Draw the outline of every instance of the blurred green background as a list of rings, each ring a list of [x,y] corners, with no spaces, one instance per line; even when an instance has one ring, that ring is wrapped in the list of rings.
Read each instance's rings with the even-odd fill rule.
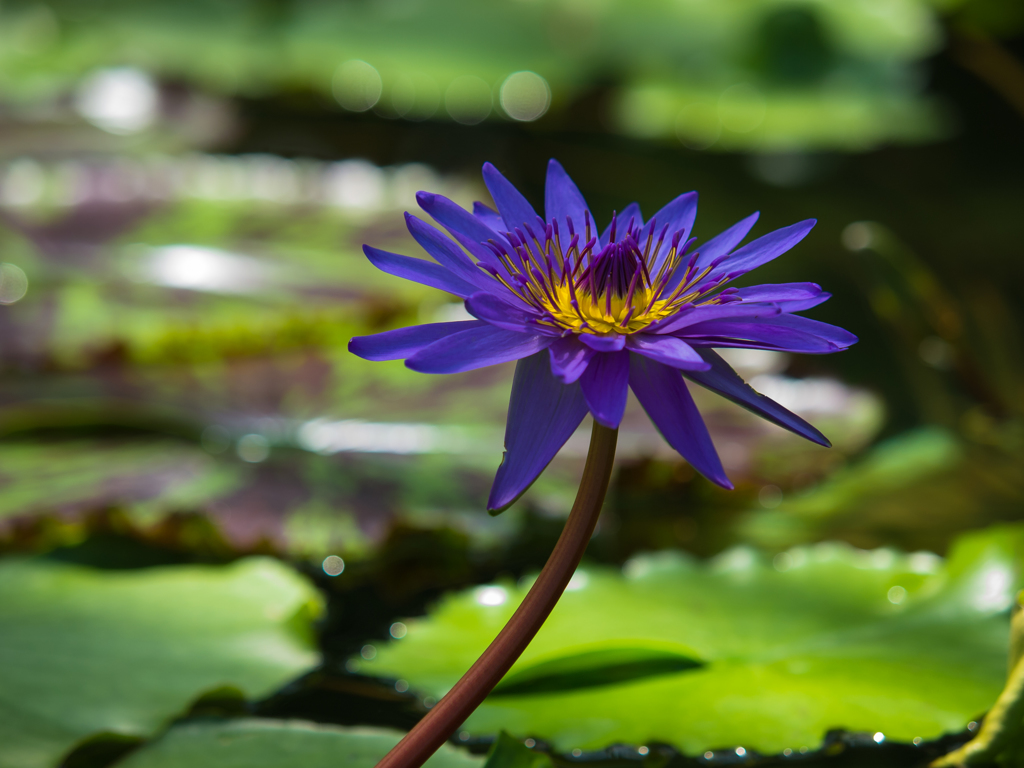
[[[422,188],[468,205],[488,198],[478,171],[489,160],[539,204],[547,158],[558,157],[602,220],[634,200],[649,214],[684,190],[702,194],[696,233],[703,240],[757,209],[756,235],[807,217],[820,222],[801,246],[758,271],[757,282],[816,281],[835,295],[812,316],[847,328],[862,339],[849,353],[815,358],[736,350],[729,359],[756,388],[818,425],[835,443],[830,451],[804,442],[707,393],[695,393],[736,490],[726,493],[701,479],[665,445],[635,402],[627,409],[612,488],[587,560],[601,589],[627,590],[639,563],[667,563],[673,586],[644,611],[599,591],[578,611],[590,634],[550,630],[548,660],[516,673],[536,682],[485,707],[439,764],[475,764],[501,729],[578,760],[761,760],[802,747],[824,765],[873,749],[872,760],[903,766],[914,743],[937,754],[965,737],[1003,684],[1009,597],[1021,582],[1019,521],[1024,520],[1024,237],[1024,6],[1013,0],[504,0],[489,5],[456,0],[56,0],[0,3],[0,567],[0,767],[192,765],[210,744],[228,745],[218,764],[317,764],[344,749],[370,766],[391,735],[349,727],[408,728],[497,627],[446,608],[496,584],[506,598],[545,561],[574,495],[588,439],[584,428],[516,507],[494,519],[483,508],[500,453],[512,366],[436,378],[348,355],[351,335],[465,316],[455,298],[375,272],[360,252],[363,243],[420,256],[401,219]],[[845,665],[866,654],[874,666],[842,676],[792,648],[820,641]],[[715,593],[721,622],[672,595],[690,582]],[[660,713],[668,699],[700,703],[645,731],[642,701]],[[814,588],[772,583],[805,567]],[[596,685],[616,703],[561,695]],[[602,631],[619,600],[626,634]],[[721,656],[737,632],[765,639]],[[766,613],[763,626],[739,621],[755,601]],[[711,621],[707,637],[663,629]],[[289,717],[342,726],[334,730],[282,725]],[[719,585],[741,560],[745,588]],[[795,653],[785,671],[759,666]],[[817,687],[793,682],[813,668]],[[885,682],[861,692],[856,677]]]

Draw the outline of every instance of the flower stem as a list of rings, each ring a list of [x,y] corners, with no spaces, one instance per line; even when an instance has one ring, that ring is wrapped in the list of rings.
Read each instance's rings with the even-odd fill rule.
[[[516,661],[541,627],[559,599],[577,567],[594,530],[610,480],[617,439],[617,430],[604,427],[595,421],[583,476],[571,513],[551,555],[523,602],[492,643],[458,682],[394,748],[378,763],[377,768],[418,768],[438,749],[480,704]]]

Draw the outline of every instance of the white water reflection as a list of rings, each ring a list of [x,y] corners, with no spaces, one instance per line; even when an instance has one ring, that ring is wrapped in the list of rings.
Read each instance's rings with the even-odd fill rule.
[[[324,455],[344,452],[388,453],[399,454],[451,453],[466,453],[480,449],[463,428],[416,423],[375,423],[355,419],[335,421],[316,419],[302,424],[296,437],[301,448]]]

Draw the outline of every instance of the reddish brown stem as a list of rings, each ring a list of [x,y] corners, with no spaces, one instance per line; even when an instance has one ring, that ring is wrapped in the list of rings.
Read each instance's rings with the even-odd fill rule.
[[[541,627],[559,599],[577,567],[594,530],[610,480],[618,431],[602,426],[594,421],[589,451],[579,489],[570,515],[556,545],[539,576],[522,603],[500,633],[469,670],[426,716],[378,763],[377,768],[418,768],[441,746],[480,704],[516,661]]]

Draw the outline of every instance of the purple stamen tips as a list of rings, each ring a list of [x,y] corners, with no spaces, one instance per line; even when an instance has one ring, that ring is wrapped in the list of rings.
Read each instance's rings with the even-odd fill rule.
[[[617,216],[617,212],[613,211],[610,228],[609,242],[611,243],[615,242],[616,238]]]
[[[635,217],[631,217],[627,229],[627,234],[631,234],[633,231],[634,224],[635,220]]]
[[[545,237],[546,242],[550,242],[552,240],[554,229],[551,223],[546,226]]]
[[[577,267],[583,263],[583,257],[589,254],[597,243],[597,238],[590,238],[586,245],[580,253],[580,258],[577,263]]]
[[[672,250],[678,250],[679,241],[680,241],[684,233],[683,229],[675,232],[672,238],[671,245]]]
[[[589,210],[584,209],[584,217],[586,229],[585,235],[588,240],[591,238],[591,220]]]
[[[528,252],[529,250],[529,245],[526,237],[524,233],[518,228],[516,228],[515,231],[519,241],[519,245]]]
[[[558,226],[557,219],[553,219],[550,225],[554,235],[557,239],[559,236],[559,230]]]
[[[566,215],[568,216],[565,217],[570,237],[572,237],[576,234],[574,229],[573,222],[570,216]]]

